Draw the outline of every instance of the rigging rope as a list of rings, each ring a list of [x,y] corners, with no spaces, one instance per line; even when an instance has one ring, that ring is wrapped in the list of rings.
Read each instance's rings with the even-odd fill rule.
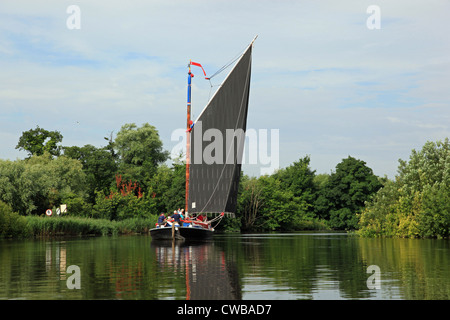
[[[221,85],[222,84],[217,85],[213,85],[211,81],[211,79],[219,74],[235,63],[236,61],[240,59],[245,52],[246,51],[242,52],[237,55],[224,65],[212,75],[209,77],[205,77],[205,79],[209,81],[210,87],[209,95],[208,97],[208,101],[210,100],[213,87],[220,87]]]
[[[225,70],[241,57],[241,56],[245,53],[241,52],[231,60],[223,66],[211,76],[208,79],[210,80],[211,79]]]

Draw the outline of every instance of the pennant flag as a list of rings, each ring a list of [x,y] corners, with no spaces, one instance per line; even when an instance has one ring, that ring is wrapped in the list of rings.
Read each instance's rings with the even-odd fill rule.
[[[200,63],[192,62],[191,60],[190,65],[192,65],[197,66],[201,68],[204,74],[205,78],[205,79],[209,80],[210,79],[206,77],[206,73],[201,64]]]

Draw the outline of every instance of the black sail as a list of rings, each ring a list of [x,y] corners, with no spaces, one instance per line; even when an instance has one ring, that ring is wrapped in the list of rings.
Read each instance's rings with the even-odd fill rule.
[[[245,136],[249,97],[251,67],[252,45],[250,45],[241,57],[196,121],[191,133],[189,196],[189,214],[196,213],[236,213],[237,198]]]

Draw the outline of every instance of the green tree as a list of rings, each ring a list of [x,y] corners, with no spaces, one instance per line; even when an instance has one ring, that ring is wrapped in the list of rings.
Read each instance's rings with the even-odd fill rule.
[[[328,174],[318,174],[314,176],[314,180],[313,181],[315,185],[316,190],[318,190],[326,186],[327,182],[328,182],[330,175]]]
[[[423,237],[448,237],[450,226],[450,146],[448,137],[444,141],[426,142],[420,151],[412,150],[409,161],[399,160],[398,174],[394,181],[389,181],[367,205],[360,218],[360,234],[370,236]]]
[[[308,214],[312,218],[312,208],[316,195],[316,186],[314,182],[315,176],[315,171],[311,170],[310,165],[310,156],[305,156],[284,169],[281,169],[274,174],[275,178],[280,180],[281,189],[290,191],[294,197],[299,198],[296,200],[303,204],[302,206],[307,209],[303,213],[304,215]]]
[[[169,153],[163,149],[163,144],[155,127],[147,123],[138,128],[133,122],[132,124],[124,124],[119,132],[118,132],[114,142],[114,147],[117,151],[119,159],[119,170],[123,173],[126,180],[130,180],[137,181],[146,189],[157,170],[158,165],[166,161]]]
[[[176,209],[185,207],[186,174],[185,167],[185,163],[179,159],[175,159],[171,167],[164,164],[159,166],[149,185],[147,196],[151,197],[154,203],[153,210],[154,213],[158,213],[162,212],[171,213]]]
[[[319,174],[314,177],[314,181],[316,192],[316,196],[314,202],[313,208],[315,216],[320,219],[324,220],[329,218],[329,207],[330,209],[329,201],[327,198],[327,194],[326,189],[330,178],[330,174]]]
[[[47,152],[53,156],[60,156],[61,146],[58,144],[62,142],[63,137],[59,131],[49,131],[44,129],[37,126],[36,129],[31,129],[22,133],[22,135],[19,140],[16,149],[23,150],[27,151],[29,156],[36,155],[40,156]]]
[[[295,230],[297,225],[306,217],[305,213],[308,211],[309,205],[304,198],[295,195],[295,192],[283,186],[283,182],[274,175],[270,176],[264,176],[260,177],[260,182],[262,185],[262,196],[264,200],[264,204],[261,210],[262,221],[258,224],[262,225],[265,230]]]
[[[166,212],[172,211],[178,208],[185,208],[186,180],[186,170],[185,163],[177,159],[172,165],[172,178],[170,182],[170,185],[165,196],[167,198],[166,207]]]
[[[310,156],[305,156],[287,167],[279,170],[273,174],[259,177],[259,178],[243,175],[240,184],[238,199],[237,217],[242,230],[247,231],[256,230],[260,231],[279,230],[301,230],[320,227],[324,226],[323,222],[319,222],[314,209],[314,205],[317,195],[317,191],[320,185],[316,180],[315,171],[311,170],[310,166]]]
[[[85,193],[85,177],[80,161],[63,156],[53,159],[49,153],[45,153],[41,156],[33,156],[26,160],[22,160],[10,161],[0,160],[0,199],[12,207],[13,211],[26,215],[33,214],[43,214],[45,210],[64,203],[65,197],[69,196],[73,197],[73,193],[83,198]]]
[[[117,170],[117,164],[112,153],[106,148],[97,148],[89,144],[82,147],[73,146],[71,147],[64,147],[64,155],[70,158],[75,159],[80,161],[83,167],[83,172],[85,173],[87,186],[88,202],[95,203],[96,191],[101,191],[107,194],[114,181]]]
[[[367,202],[365,207],[360,216],[359,223],[359,228],[358,232],[366,236],[374,236],[383,234],[384,235],[393,236],[397,233],[393,225],[398,225],[397,206],[397,202],[399,198],[399,192],[400,188],[398,182],[389,180],[384,183],[382,188],[375,194],[372,200]]]
[[[298,230],[304,221],[310,221],[314,218],[313,207],[315,196],[314,171],[309,168],[310,159],[308,155],[286,168],[282,169],[271,175],[262,176],[258,178],[254,177],[250,178],[244,175],[241,181],[240,190],[238,200],[238,215],[240,219],[240,224],[245,231],[256,230]]]
[[[240,217],[241,223],[240,222],[241,227],[244,231],[261,228],[264,221],[259,221],[259,225],[256,224],[259,216],[264,205],[264,200],[262,192],[262,185],[259,179],[255,177],[249,177],[246,175],[241,175],[240,186],[237,210]]]
[[[22,160],[13,161],[7,160],[0,160],[0,201],[3,201],[13,208],[13,211],[19,212],[23,214],[29,213],[35,209],[30,195],[33,182],[23,177],[26,167],[26,162]]]
[[[348,158],[342,160],[336,167],[336,172],[332,173],[324,187],[319,192],[316,202],[318,213],[322,218],[328,219],[331,227],[337,229],[355,229],[358,225],[358,218],[357,214],[361,212],[365,205],[365,201],[369,200],[372,195],[380,189],[382,185],[371,169],[367,167],[365,162],[349,156]]]

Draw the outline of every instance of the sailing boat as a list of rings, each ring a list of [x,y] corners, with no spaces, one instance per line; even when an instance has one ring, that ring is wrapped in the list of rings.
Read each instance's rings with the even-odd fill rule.
[[[245,136],[249,96],[252,55],[252,48],[256,37],[239,57],[233,68],[195,121],[191,121],[191,81],[193,77],[191,66],[200,66],[207,80],[206,73],[201,64],[190,61],[188,75],[187,127],[186,166],[186,184],[185,211],[190,217],[177,223],[170,223],[164,227],[158,226],[150,231],[153,240],[170,240],[174,239],[187,240],[203,240],[212,238],[214,229],[225,215],[234,215],[237,207],[237,198]],[[193,217],[209,217],[214,217],[208,221],[201,220]]]

